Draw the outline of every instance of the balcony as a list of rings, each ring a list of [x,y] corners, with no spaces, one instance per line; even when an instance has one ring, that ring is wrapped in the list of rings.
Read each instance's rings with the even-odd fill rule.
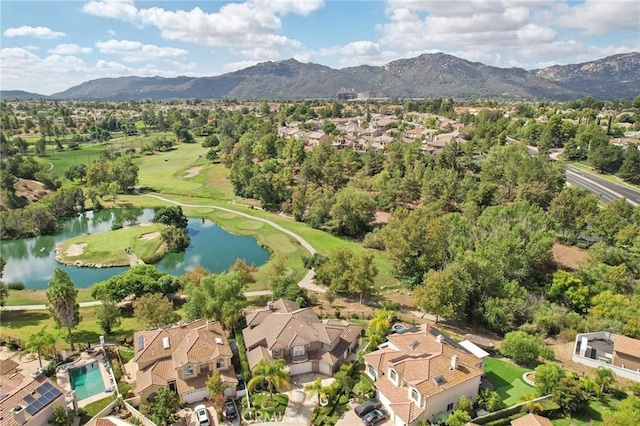
[[[306,353],[302,355],[292,356],[291,358],[291,362],[294,364],[305,362],[309,360],[309,358],[308,353],[304,352]]]

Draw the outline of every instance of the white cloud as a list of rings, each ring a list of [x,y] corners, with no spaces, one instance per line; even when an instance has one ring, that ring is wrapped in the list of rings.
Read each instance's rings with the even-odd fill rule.
[[[40,26],[34,27],[24,25],[26,26],[8,28],[4,31],[3,35],[6,37],[31,37],[41,39],[52,39],[61,37],[65,36],[65,33],[53,30],[47,27]]]
[[[242,61],[232,62],[224,64],[224,68],[230,72],[236,71],[245,68],[250,67],[255,65],[260,62],[259,61],[255,61],[247,60],[246,61]]]
[[[574,3],[559,4],[553,11],[549,18],[566,27],[583,29],[586,34],[594,34],[599,35],[620,30],[633,30],[637,35],[640,28],[640,3],[636,0],[612,0],[608,1],[596,0],[586,0],[582,3]]]
[[[74,55],[78,54],[83,53],[87,54],[92,52],[92,48],[88,47],[83,47],[76,44],[60,44],[49,50],[47,52],[51,54],[66,55]]]
[[[91,1],[83,5],[83,12],[92,15],[102,17],[118,19],[126,21],[134,21],[137,17],[137,9],[132,0],[101,0],[97,1]]]
[[[106,41],[100,41],[96,42],[96,46],[102,54],[121,55],[125,62],[137,62],[158,59],[172,59],[185,57],[189,54],[188,50],[171,47],[162,47],[150,44],[144,44],[138,41],[122,40],[117,40],[114,39]]]
[[[188,63],[180,67],[171,67],[171,69],[159,68],[150,63],[137,67],[133,67],[114,61],[101,60],[92,65],[77,56],[55,54],[43,57],[37,55],[22,48],[1,48],[0,53],[0,75],[2,75],[2,88],[20,89],[43,94],[50,94],[65,90],[86,81],[98,78],[129,76],[133,75],[142,76],[155,76],[174,77],[180,75],[193,75],[194,63]]]

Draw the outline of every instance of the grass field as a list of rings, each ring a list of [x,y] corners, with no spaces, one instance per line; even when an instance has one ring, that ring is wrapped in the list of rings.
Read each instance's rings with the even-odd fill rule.
[[[131,248],[131,252],[141,259],[148,259],[162,246],[162,238],[158,235],[151,239],[144,237],[161,232],[165,225],[149,224],[144,226],[139,225],[101,233],[79,236],[65,241],[61,244],[59,255],[64,262],[70,263],[81,261],[85,264],[99,264],[117,266],[124,266],[129,265],[129,258],[124,249]],[[79,255],[70,256],[68,251],[72,245],[85,245]]]
[[[47,304],[46,290],[32,290],[27,289],[23,290],[10,290],[8,298],[6,300],[6,304],[9,306],[38,305]],[[78,293],[77,302],[80,303],[94,300],[91,294],[91,289],[87,288],[79,288]]]
[[[596,426],[604,424],[604,417],[609,413],[616,412],[619,402],[619,401],[610,397],[606,397],[602,399],[593,399],[590,401],[587,409],[581,412],[576,414],[571,418],[556,419],[551,422],[556,426]]]
[[[520,402],[520,398],[525,395],[533,393],[535,388],[525,383],[522,379],[522,375],[530,370],[493,358],[485,358],[485,371],[487,377],[494,386],[494,390],[496,390],[507,406],[511,406]]]

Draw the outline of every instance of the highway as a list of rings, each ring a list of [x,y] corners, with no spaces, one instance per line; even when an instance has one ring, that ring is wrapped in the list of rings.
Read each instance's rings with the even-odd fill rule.
[[[567,164],[565,174],[567,183],[571,185],[586,189],[599,196],[602,202],[607,203],[625,197],[628,202],[636,207],[640,205],[640,191],[623,185],[617,184],[584,171],[578,169]]]
[[[565,172],[566,180],[567,184],[588,190],[599,197],[602,202],[606,204],[617,199],[626,198],[629,203],[636,207],[640,205],[640,191],[629,186],[618,184],[579,169],[570,165],[566,165]],[[550,159],[557,160],[559,155],[561,155],[562,150],[554,150],[550,155]],[[530,155],[536,155],[538,152],[538,148],[531,146],[527,146],[527,150]],[[507,138],[511,141],[517,142],[515,139]]]

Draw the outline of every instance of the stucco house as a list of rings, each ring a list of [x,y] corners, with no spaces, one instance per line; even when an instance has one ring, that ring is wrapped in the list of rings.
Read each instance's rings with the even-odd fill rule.
[[[416,425],[423,420],[433,422],[456,409],[459,398],[464,395],[472,401],[476,400],[484,368],[484,361],[450,339],[442,335],[437,329],[426,324],[403,332],[390,335],[387,342],[380,346],[378,350],[365,355],[365,371],[375,382],[378,398],[389,413],[393,424],[400,426]]]
[[[67,406],[65,391],[53,381],[41,374],[35,377],[23,376],[20,372],[0,376],[0,424],[4,426],[41,425],[46,425],[52,416],[55,405]]]
[[[615,374],[625,378],[640,382],[640,340],[604,331],[577,334],[574,346],[573,361],[596,368],[603,367],[612,370]]]
[[[201,401],[209,396],[205,383],[210,374],[215,371],[219,372],[224,383],[228,385],[225,392],[227,396],[234,396],[238,382],[232,363],[232,351],[228,343],[226,334],[219,322],[202,319],[187,323],[179,323],[175,325],[147,331],[136,332],[134,336],[135,353],[134,360],[136,367],[136,383],[135,392],[144,403],[161,387],[167,387],[175,392],[187,403]]]
[[[345,321],[327,320],[320,320],[312,308],[301,308],[294,302],[280,299],[269,303],[265,308],[245,313],[247,327],[243,330],[243,334],[250,370],[263,358],[270,360],[285,358],[291,376],[307,373],[318,373],[330,375],[338,369],[339,365],[356,352],[363,328]]]

